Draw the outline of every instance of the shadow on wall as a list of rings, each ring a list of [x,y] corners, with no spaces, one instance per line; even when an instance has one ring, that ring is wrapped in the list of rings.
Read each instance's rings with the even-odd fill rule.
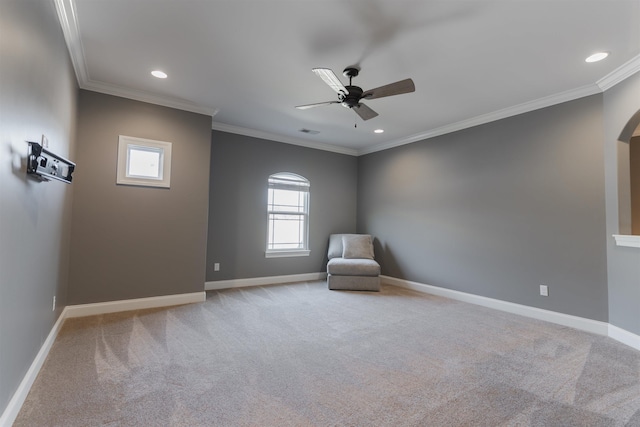
[[[25,182],[27,181],[27,173],[26,175],[28,157],[27,152],[27,145],[25,144],[24,152],[17,151],[13,144],[8,145],[9,148],[12,167],[12,173],[22,181]]]
[[[374,237],[373,243],[374,247],[375,258],[381,267],[381,274],[397,278],[404,278],[397,260],[389,246],[380,242],[379,239]]]
[[[14,141],[8,144],[8,149],[11,161],[11,169],[13,174],[24,186],[24,190],[25,198],[21,201],[23,205],[25,212],[28,212],[28,216],[32,224],[37,224],[40,219],[40,202],[38,198],[38,194],[34,193],[34,189],[43,184],[40,180],[31,177],[27,174],[28,152],[28,147],[26,141]],[[22,149],[16,148],[20,145]]]
[[[329,259],[328,260],[329,242],[329,238],[327,238],[326,245],[324,253],[323,263],[319,270],[317,271],[326,272],[327,272],[327,266]]]

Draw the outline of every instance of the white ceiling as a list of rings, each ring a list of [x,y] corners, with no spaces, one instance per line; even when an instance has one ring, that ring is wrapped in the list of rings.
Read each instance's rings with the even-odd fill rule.
[[[80,86],[88,89],[214,115],[212,128],[352,154],[360,154],[410,142],[602,91],[640,69],[640,0],[526,0],[476,1],[341,0],[55,0]],[[294,109],[296,105],[335,100],[337,95],[310,70],[315,67],[332,68],[341,79],[344,67],[355,64],[363,69],[353,83],[366,90],[410,77],[415,81],[416,93],[366,101],[380,116],[365,122],[349,109],[334,105],[305,110]],[[602,50],[612,52],[608,59],[590,65],[583,61],[589,54]],[[164,80],[153,78],[149,72],[160,68],[170,76]],[[303,127],[320,133],[311,136],[298,132]],[[372,133],[377,127],[386,130],[382,135]]]

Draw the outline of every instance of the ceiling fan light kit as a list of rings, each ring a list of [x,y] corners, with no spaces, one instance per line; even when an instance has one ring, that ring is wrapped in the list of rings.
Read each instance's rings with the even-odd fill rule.
[[[351,66],[343,69],[343,75],[349,78],[349,85],[344,86],[332,70],[327,68],[314,68],[312,71],[317,75],[330,87],[338,94],[338,100],[297,106],[296,108],[301,110],[332,104],[340,104],[345,107],[353,110],[363,120],[369,120],[379,115],[376,112],[360,101],[364,99],[368,100],[407,93],[415,92],[415,86],[412,79],[407,79],[403,80],[366,91],[359,87],[352,84],[352,79],[359,74],[360,68],[355,66]]]

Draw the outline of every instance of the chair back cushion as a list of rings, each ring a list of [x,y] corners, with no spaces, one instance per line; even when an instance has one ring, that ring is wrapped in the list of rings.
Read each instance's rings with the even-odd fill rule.
[[[342,237],[343,249],[342,257],[346,259],[373,259],[374,257],[372,240],[370,235],[347,235]]]
[[[344,243],[345,237],[347,242],[347,249],[346,258],[353,258],[374,259],[374,254],[371,235],[351,234],[330,234],[328,253],[328,259],[339,258],[344,257],[345,253],[345,247]]]
[[[345,234],[330,234],[328,253],[328,259],[330,259],[342,257],[343,249],[342,242],[342,238]]]

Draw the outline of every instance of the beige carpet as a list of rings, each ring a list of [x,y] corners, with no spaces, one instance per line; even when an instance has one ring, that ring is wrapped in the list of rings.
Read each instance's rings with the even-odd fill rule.
[[[640,426],[640,352],[609,339],[552,324],[385,285],[380,293],[329,291],[323,281],[209,292],[205,303],[163,309],[147,310],[67,320],[14,425],[18,426],[475,426]]]

